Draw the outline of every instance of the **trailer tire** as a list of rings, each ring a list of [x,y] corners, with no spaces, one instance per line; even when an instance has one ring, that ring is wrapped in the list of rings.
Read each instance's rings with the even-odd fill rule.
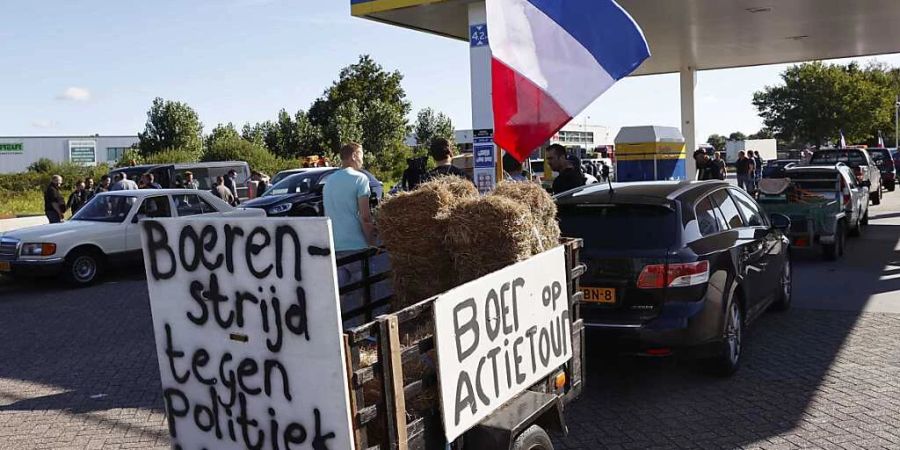
[[[835,261],[843,256],[846,234],[844,223],[843,221],[838,223],[835,238],[835,242],[831,244],[822,244],[823,256],[826,260]]]
[[[553,444],[549,436],[544,429],[534,423],[518,436],[516,438],[511,448],[514,450],[553,450]]]

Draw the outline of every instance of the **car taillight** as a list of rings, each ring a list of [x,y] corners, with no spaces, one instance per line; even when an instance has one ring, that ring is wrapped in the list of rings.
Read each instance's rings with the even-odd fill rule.
[[[697,285],[705,283],[709,280],[709,264],[707,260],[691,263],[665,264],[646,265],[643,269],[638,278],[637,287],[643,289],[655,289],[667,287],[680,287]]]

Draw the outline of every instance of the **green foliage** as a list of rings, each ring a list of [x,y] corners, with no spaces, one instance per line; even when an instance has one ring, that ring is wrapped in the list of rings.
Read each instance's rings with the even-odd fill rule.
[[[725,150],[726,141],[725,137],[718,134],[714,134],[709,136],[707,143],[715,148],[715,150],[720,152]]]
[[[454,128],[451,119],[447,116],[440,112],[436,113],[432,108],[426,108],[419,111],[416,122],[413,128],[419,154],[424,149],[428,149],[432,141],[437,138],[444,138],[452,141],[454,137]]]
[[[36,189],[21,191],[8,191],[0,189],[0,218],[28,215],[42,215],[44,211],[43,204],[43,191]]]
[[[252,125],[244,124],[241,135],[244,139],[266,147],[277,156],[291,158],[321,154],[323,150],[321,129],[310,122],[305,111],[299,111],[292,117],[286,110],[282,109],[278,114],[276,122],[268,121]]]
[[[747,138],[752,140],[763,139],[771,139],[775,138],[774,132],[770,128],[764,127],[756,133],[752,134]]]
[[[188,152],[193,152],[195,157],[199,157],[203,147],[202,134],[202,125],[196,112],[185,103],[181,102],[164,100],[158,97],[153,100],[150,110],[147,113],[147,120],[144,131],[138,134],[140,153],[144,156],[150,156],[168,149],[178,148]]]
[[[54,161],[48,158],[42,157],[28,166],[26,171],[33,172],[42,173],[46,174],[52,172],[56,164]]]
[[[223,140],[241,139],[241,135],[230,121],[228,124],[218,124],[205,139],[205,145],[204,150],[206,151],[218,141]]]
[[[366,153],[366,167],[379,179],[397,178],[395,174],[402,174],[409,151],[403,142],[410,128],[406,118],[412,108],[401,85],[402,76],[398,71],[387,72],[366,54],[354,64],[343,69],[337,81],[324,92],[323,96],[315,101],[308,114],[309,123],[322,131],[322,153],[337,151],[344,142],[353,141],[361,143]]]
[[[143,164],[163,164],[186,163],[193,163],[199,160],[198,154],[192,150],[174,148],[172,149],[164,149],[158,152],[143,158]]]
[[[247,141],[239,136],[233,136],[215,140],[202,156],[202,161],[206,162],[213,161],[246,161],[252,169],[268,174],[273,175],[279,171],[291,168],[296,168],[300,165],[295,161],[275,156],[264,147],[256,143]]]
[[[900,83],[900,78],[896,69],[888,70],[885,66],[876,64],[862,69],[856,64],[840,65],[814,62],[791,66],[781,74],[783,85],[768,87],[754,94],[753,102],[767,127],[781,140],[812,144],[821,146],[827,143],[836,144],[842,129],[848,143],[867,142],[876,137],[879,130],[893,131],[892,121],[894,100]]]
[[[728,138],[729,141],[742,141],[747,140],[747,136],[743,133],[739,131],[737,131],[731,133]]]

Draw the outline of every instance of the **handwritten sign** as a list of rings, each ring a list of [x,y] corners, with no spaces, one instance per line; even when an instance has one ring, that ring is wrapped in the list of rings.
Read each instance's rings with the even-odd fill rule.
[[[444,428],[448,442],[454,440],[509,400],[558,368],[572,357],[571,326],[566,289],[564,248],[559,247],[466,284],[448,292],[434,301],[436,347],[438,356],[440,393]]]
[[[353,449],[347,387],[330,222],[326,218],[290,219],[186,218],[142,221],[144,254],[163,395],[172,447],[185,450],[216,449]]]

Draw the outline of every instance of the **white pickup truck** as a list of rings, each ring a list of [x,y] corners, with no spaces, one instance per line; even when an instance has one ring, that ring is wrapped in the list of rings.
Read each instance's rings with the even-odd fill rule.
[[[88,285],[98,280],[105,268],[119,263],[141,261],[141,235],[138,223],[142,218],[181,217],[205,214],[234,216],[265,217],[265,210],[234,208],[207,191],[183,189],[111,191],[98,194],[69,220],[63,223],[49,224],[16,230],[0,234],[0,274],[16,276],[60,275],[76,286]]]

